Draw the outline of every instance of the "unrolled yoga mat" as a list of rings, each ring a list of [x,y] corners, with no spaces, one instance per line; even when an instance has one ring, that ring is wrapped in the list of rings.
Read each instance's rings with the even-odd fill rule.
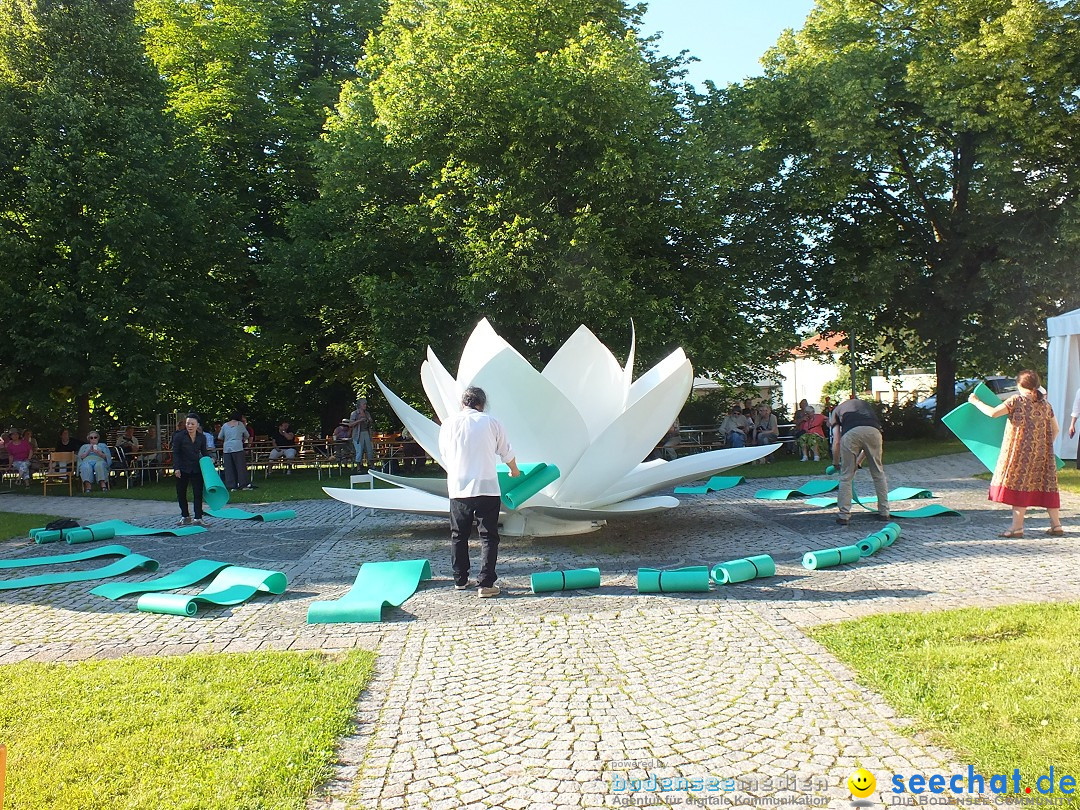
[[[784,490],[771,490],[763,489],[756,492],[754,497],[759,499],[780,500],[785,500],[795,496],[813,496],[836,490],[840,484],[836,481],[830,481],[817,479],[809,481],[796,489]]]
[[[752,557],[738,559],[718,564],[713,567],[711,574],[714,581],[720,584],[735,584],[761,577],[767,577],[775,575],[775,564],[770,555],[757,555]]]
[[[930,490],[911,487],[898,487],[888,492],[888,502],[912,499],[920,499],[933,498],[934,494]],[[806,499],[805,504],[822,507],[831,507],[836,505],[839,500],[835,497],[816,497]],[[860,505],[877,502],[876,495],[871,497],[857,499]],[[853,490],[853,500],[855,495]]]
[[[556,466],[540,463],[519,464],[521,475],[517,478],[509,476],[509,468],[505,465],[499,464],[497,468],[501,494],[503,502],[511,509],[516,509],[534,495],[559,478],[560,472]]]
[[[969,402],[963,402],[941,419],[947,426],[990,472],[995,471],[1005,432],[1007,417],[991,418]],[[980,383],[973,391],[982,402],[995,408],[1003,402],[986,384]],[[1057,467],[1061,469],[1064,465],[1063,461],[1055,455]]]
[[[637,574],[638,593],[704,592],[709,591],[710,581],[708,566],[695,566],[678,569],[662,570],[647,568],[639,568]]]
[[[196,616],[199,604],[218,606],[229,606],[243,603],[259,592],[266,592],[277,595],[284,592],[287,586],[287,576],[281,572],[235,566],[230,566],[221,571],[204,591],[194,596],[179,594],[145,593],[138,598],[137,609],[144,612],[186,616]]]
[[[384,606],[398,607],[414,594],[420,582],[432,578],[429,560],[424,559],[417,560],[373,562],[362,564],[349,591],[338,600],[313,602],[308,609],[307,623],[378,622],[382,620],[382,610]]]
[[[681,486],[675,487],[674,492],[677,494],[705,494],[711,491],[719,491],[732,488],[745,481],[744,476],[712,476],[704,486]]]
[[[178,526],[162,528],[139,527],[120,520],[111,520],[92,524],[86,528],[101,530],[111,527],[116,537],[135,536],[149,536],[162,535],[185,536],[206,532],[205,528],[198,526]]]
[[[596,567],[586,569],[562,570],[558,571],[535,573],[531,575],[531,586],[533,593],[544,593],[578,589],[599,587],[601,582],[600,570]]]
[[[891,510],[890,517],[894,519],[915,518],[928,518],[946,515],[959,516],[962,514],[957,511],[940,504],[931,504],[912,510]]]
[[[205,509],[206,515],[221,519],[275,521],[296,518],[296,512],[290,509],[268,512],[255,513],[234,507],[226,507],[218,509]]]
[[[861,559],[862,554],[858,545],[849,545],[841,547],[810,552],[805,553],[802,560],[803,567],[809,570],[816,570],[855,562]]]
[[[138,554],[130,553],[106,566],[95,569],[77,571],[57,572],[5,581],[0,582],[0,590],[8,590],[85,581],[121,575],[137,569],[156,571],[159,565],[157,561]]]
[[[154,579],[136,583],[107,583],[96,587],[89,592],[112,600],[133,594],[177,589],[190,586],[207,578],[228,567],[230,563],[201,559],[193,562],[167,575]]]
[[[52,564],[61,564],[111,556],[123,556],[131,554],[131,549],[121,545],[109,545],[74,553],[58,555],[36,557],[11,560],[0,560],[0,569],[6,569],[27,567]]]
[[[229,494],[217,471],[213,461],[210,457],[201,457],[199,463],[203,479],[203,500],[210,509],[220,509],[226,506],[229,500]]]

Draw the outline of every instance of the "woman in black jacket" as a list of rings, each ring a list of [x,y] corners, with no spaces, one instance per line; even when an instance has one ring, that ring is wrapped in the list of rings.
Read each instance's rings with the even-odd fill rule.
[[[188,510],[187,491],[189,481],[193,489],[194,511],[194,524],[203,526],[203,494],[204,484],[199,462],[202,457],[210,456],[205,435],[200,427],[197,415],[190,412],[185,419],[185,430],[178,430],[172,437],[172,455],[178,503],[182,514],[180,525],[189,525],[193,522]]]

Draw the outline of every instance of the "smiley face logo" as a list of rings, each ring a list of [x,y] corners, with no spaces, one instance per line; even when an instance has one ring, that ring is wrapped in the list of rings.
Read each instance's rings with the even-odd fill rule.
[[[851,794],[858,798],[865,798],[871,795],[874,791],[876,787],[876,779],[870,772],[863,768],[860,768],[849,776],[847,783],[848,788]]]

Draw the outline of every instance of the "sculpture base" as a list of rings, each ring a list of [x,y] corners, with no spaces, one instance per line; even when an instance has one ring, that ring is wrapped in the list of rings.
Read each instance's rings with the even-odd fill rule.
[[[516,512],[510,513],[503,512],[500,518],[500,534],[504,536],[558,536],[583,534],[598,530],[607,524],[605,520],[565,520],[540,514]]]

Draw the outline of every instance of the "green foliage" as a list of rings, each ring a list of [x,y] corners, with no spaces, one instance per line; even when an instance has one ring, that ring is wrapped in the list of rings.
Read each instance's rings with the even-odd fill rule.
[[[841,368],[840,372],[835,379],[822,385],[821,398],[828,396],[836,403],[847,397],[851,390],[851,378],[850,369]],[[858,392],[865,392],[871,389],[870,371],[863,368],[857,368],[855,380]]]
[[[329,774],[337,739],[349,730],[357,698],[372,674],[374,655],[355,650],[339,657],[287,652],[124,659],[63,664],[18,663],[5,666],[0,689],[0,736],[8,746],[8,799],[14,807],[47,807],[56,810],[124,810],[153,807],[259,810],[263,808],[304,808],[311,788]]]
[[[1080,769],[1080,653],[1073,641],[1080,610],[1077,604],[1029,605],[878,616],[813,630],[812,635],[857,672],[859,680],[882,694],[900,713],[915,716],[981,774],[1010,773],[1018,767],[1029,789],[1035,777],[1054,770],[1058,774],[1076,774]]]
[[[714,96],[722,143],[772,170],[771,181],[748,190],[753,204],[739,209],[780,237],[790,221],[798,223],[784,266],[809,280],[808,296],[828,307],[828,326],[884,339],[888,366],[937,363],[939,390],[951,391],[957,365],[995,370],[1036,354],[1043,338],[1045,317],[1079,301],[1078,276],[1072,269],[1076,233],[1065,226],[1074,214],[1080,183],[1080,165],[1067,145],[1080,135],[1076,90],[1080,84],[1076,4],[1037,0],[898,0],[820,0],[802,32],[785,35],[767,57],[767,75]],[[938,402],[940,414],[953,407],[948,394]],[[734,128],[728,121],[733,110],[744,120]]]
[[[883,437],[886,441],[930,438],[935,432],[932,416],[927,410],[916,407],[913,403],[897,404],[874,402],[873,405],[882,426]]]

